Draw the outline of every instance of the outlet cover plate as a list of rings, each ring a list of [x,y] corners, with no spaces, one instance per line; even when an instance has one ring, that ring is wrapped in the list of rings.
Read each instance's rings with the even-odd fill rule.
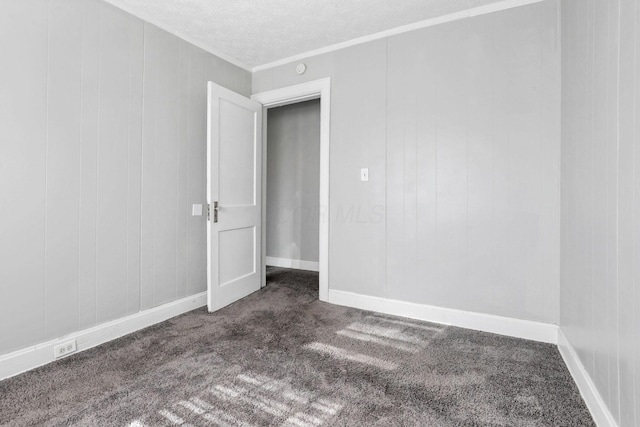
[[[77,348],[76,340],[72,340],[54,346],[54,358],[60,358],[76,352]]]

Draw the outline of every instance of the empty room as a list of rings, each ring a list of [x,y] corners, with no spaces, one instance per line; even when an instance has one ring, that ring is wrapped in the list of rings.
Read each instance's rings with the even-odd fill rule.
[[[0,426],[220,426],[224,427],[439,426],[640,426],[640,0],[237,0],[0,0]]]

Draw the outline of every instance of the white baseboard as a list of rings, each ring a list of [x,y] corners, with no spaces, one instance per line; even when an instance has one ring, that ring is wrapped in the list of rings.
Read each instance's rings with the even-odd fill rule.
[[[289,259],[273,257],[266,256],[266,265],[272,266],[288,268],[306,270],[318,272],[319,270],[319,262],[300,260]]]
[[[118,319],[87,329],[0,356],[0,380],[11,377],[54,361],[53,350],[55,345],[75,339],[77,343],[77,350],[74,354],[91,348],[125,335],[166,320],[181,314],[206,305],[207,301],[207,293],[203,292],[122,318]]]
[[[574,349],[571,345],[561,329],[558,331],[558,347],[563,359],[571,374],[597,426],[602,427],[618,427],[618,425],[598,391],[596,386],[589,375]]]
[[[335,290],[329,290],[329,302],[335,304],[426,321],[476,330],[552,344],[557,344],[557,325],[472,312],[388,299]]]

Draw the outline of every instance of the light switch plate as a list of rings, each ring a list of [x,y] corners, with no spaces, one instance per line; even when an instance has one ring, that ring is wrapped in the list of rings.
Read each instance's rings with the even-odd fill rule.
[[[369,181],[369,173],[368,168],[361,168],[360,180],[364,182]]]
[[[192,216],[202,216],[203,214],[203,205],[201,204],[193,204],[192,207]]]

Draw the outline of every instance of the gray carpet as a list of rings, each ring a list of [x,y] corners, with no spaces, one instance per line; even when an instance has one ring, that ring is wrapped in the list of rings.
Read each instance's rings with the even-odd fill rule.
[[[308,427],[327,426],[593,426],[594,424],[555,346],[451,327],[437,325],[326,304],[317,300],[317,273],[270,268],[268,287],[212,315],[200,309],[0,383],[0,424],[15,426],[57,425],[110,426],[167,426],[174,425],[267,426],[274,425]]]

